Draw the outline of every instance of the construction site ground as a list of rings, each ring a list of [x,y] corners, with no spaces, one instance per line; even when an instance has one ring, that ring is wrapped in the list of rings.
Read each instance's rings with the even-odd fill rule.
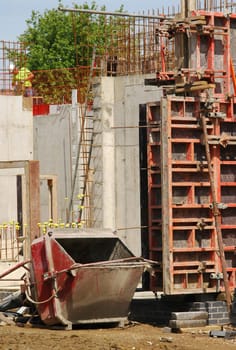
[[[236,345],[236,338],[228,339],[218,337],[214,338],[209,336],[209,332],[213,329],[220,330],[220,326],[198,328],[184,329],[179,333],[167,332],[166,327],[155,326],[146,324],[133,323],[123,328],[114,327],[114,328],[109,327],[84,328],[69,330],[56,330],[41,328],[26,324],[23,328],[16,325],[5,325],[0,327],[0,350],[46,350],[50,349],[59,350],[63,349],[70,350],[147,350],[159,349],[164,350],[203,350],[216,350],[235,349]]]

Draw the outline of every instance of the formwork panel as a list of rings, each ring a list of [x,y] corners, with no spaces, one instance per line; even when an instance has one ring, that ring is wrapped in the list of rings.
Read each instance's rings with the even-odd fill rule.
[[[205,147],[202,137],[201,117],[202,103],[198,97],[186,98],[172,96],[162,97],[160,113],[153,114],[153,109],[147,105],[148,143],[147,147],[148,157],[148,175],[149,221],[149,241],[150,257],[161,262],[163,267],[152,282],[152,288],[156,290],[163,290],[165,294],[216,292],[224,289],[223,283],[212,278],[212,274],[220,272],[222,268],[218,252],[217,235],[214,217],[212,210],[212,196]],[[234,288],[236,268],[236,260],[234,252],[236,241],[236,163],[234,139],[236,124],[232,115],[234,108],[231,102],[219,102],[218,110],[225,112],[227,118],[207,120],[207,127],[218,202],[222,203],[221,218],[222,237],[224,242],[227,271],[229,277],[230,289]],[[159,154],[158,158],[154,155]]]
[[[172,27],[175,40],[176,56],[176,74],[170,86],[166,86],[166,79],[173,76],[169,71],[161,85],[159,76],[157,74],[157,86],[163,85],[163,96],[159,102],[147,104],[147,175],[148,180],[149,244],[150,257],[161,262],[162,269],[157,272],[157,277],[152,280],[152,289],[163,291],[166,294],[178,294],[226,291],[227,303],[229,298],[229,288],[232,292],[235,288],[236,272],[235,248],[236,244],[236,82],[235,74],[236,60],[236,16],[233,12],[226,16],[223,12],[211,12],[203,10],[195,10],[186,23]]]

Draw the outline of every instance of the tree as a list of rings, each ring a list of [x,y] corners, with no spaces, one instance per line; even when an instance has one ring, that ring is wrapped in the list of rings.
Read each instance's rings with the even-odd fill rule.
[[[19,36],[19,41],[27,43],[28,53],[28,61],[29,69],[35,70],[52,69],[66,67],[66,68],[73,67],[82,63],[88,64],[83,55],[85,48],[90,48],[94,45],[99,42],[100,46],[106,39],[106,34],[108,30],[105,16],[99,16],[95,19],[90,14],[80,13],[63,12],[56,9],[47,10],[42,14],[32,10],[31,18],[26,21],[27,25],[26,31]],[[98,10],[97,3],[93,2],[90,8],[87,3],[81,6],[75,5],[75,8],[80,8]],[[104,5],[100,10],[106,10]],[[61,0],[58,5],[62,5]],[[119,10],[122,11],[122,6]]]
[[[38,93],[45,96],[46,90],[49,90],[54,100],[58,94],[59,101],[55,102],[62,102],[61,97],[65,100],[65,86],[71,88],[76,87],[79,79],[81,79],[81,67],[87,67],[91,66],[94,49],[96,48],[96,57],[102,57],[112,44],[109,40],[110,35],[118,25],[116,19],[112,20],[108,20],[106,16],[102,15],[95,16],[87,13],[63,12],[56,9],[47,10],[42,14],[32,10],[31,18],[26,21],[27,27],[24,33],[19,36],[19,41],[27,47],[27,65],[30,70],[34,71],[36,84]],[[100,10],[94,1],[90,6],[86,3],[81,6],[74,5],[74,8],[78,8],[105,11],[105,6],[101,6]],[[63,6],[62,1],[59,0],[58,5]],[[123,12],[123,6],[118,10]],[[46,73],[49,69],[50,73]]]

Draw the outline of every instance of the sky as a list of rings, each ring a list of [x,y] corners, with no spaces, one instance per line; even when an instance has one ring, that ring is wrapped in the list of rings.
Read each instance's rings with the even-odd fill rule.
[[[17,37],[25,31],[27,27],[26,24],[26,20],[30,18],[33,10],[38,11],[43,14],[45,10],[53,9],[58,7],[58,0],[0,0],[0,41],[17,41]],[[98,7],[105,5],[108,12],[109,11],[114,11],[120,8],[121,5],[124,5],[124,10],[129,13],[135,13],[142,12],[146,13],[150,10],[155,9],[162,9],[164,4],[164,8],[175,6],[177,10],[180,0],[144,0],[94,0]],[[91,4],[90,0],[85,1],[75,0],[62,0],[63,7],[74,8],[73,4],[83,5],[85,3]]]

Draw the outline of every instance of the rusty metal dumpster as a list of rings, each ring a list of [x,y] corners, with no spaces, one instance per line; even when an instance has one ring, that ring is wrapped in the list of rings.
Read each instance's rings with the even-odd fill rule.
[[[28,297],[35,300],[38,312],[43,322],[48,325],[63,325],[69,328],[74,324],[93,323],[120,323],[127,319],[130,302],[145,269],[150,267],[150,262],[142,258],[135,257],[118,237],[118,236],[110,232],[89,230],[67,231],[54,230],[33,241],[31,245],[32,265],[29,280]]]

